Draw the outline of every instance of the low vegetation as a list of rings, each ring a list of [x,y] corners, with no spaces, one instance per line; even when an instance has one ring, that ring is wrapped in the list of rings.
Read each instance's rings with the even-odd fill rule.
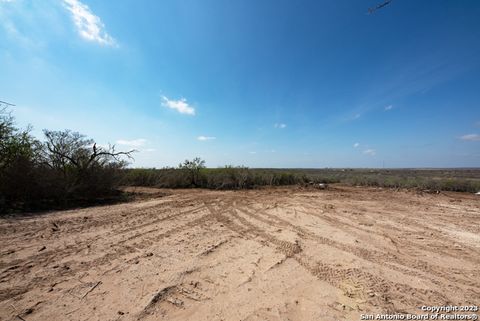
[[[395,169],[329,169],[251,169],[244,167],[227,166],[223,168],[208,168],[200,167],[196,169],[195,184],[192,180],[192,174],[181,165],[177,168],[151,169],[126,169],[122,183],[126,185],[151,186],[169,188],[179,188],[200,187],[214,189],[236,189],[253,188],[262,186],[301,185],[323,183],[339,183],[356,186],[367,186],[391,188],[413,188],[422,190],[439,191],[476,192],[480,191],[480,169],[458,169],[454,170],[448,169],[423,170]]]
[[[299,170],[316,179],[323,179],[354,186],[367,186],[393,188],[404,188],[435,191],[476,192],[480,190],[480,169],[314,169],[312,170]]]
[[[243,167],[226,166],[222,168],[211,168],[197,167],[193,169],[181,165],[177,168],[151,169],[126,169],[123,181],[123,185],[151,186],[167,188],[184,188],[197,187],[215,189],[240,189],[253,188],[261,186],[277,186],[284,185],[305,184],[313,180],[321,182],[314,178],[310,178],[301,172],[295,173],[285,170],[261,169],[251,169]]]

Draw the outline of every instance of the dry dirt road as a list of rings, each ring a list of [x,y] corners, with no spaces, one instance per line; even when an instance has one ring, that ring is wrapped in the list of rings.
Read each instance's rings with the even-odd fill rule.
[[[480,304],[480,197],[461,193],[419,194],[414,192],[337,186],[325,191],[295,188],[235,191],[175,190],[165,196],[124,204],[50,213],[29,217],[0,219],[0,320],[250,320],[359,320],[362,313],[421,313],[418,307],[423,305]]]

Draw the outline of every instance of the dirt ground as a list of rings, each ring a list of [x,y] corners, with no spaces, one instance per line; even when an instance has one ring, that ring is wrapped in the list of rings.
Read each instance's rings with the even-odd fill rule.
[[[173,191],[137,190],[152,193],[150,198],[131,203],[0,219],[0,320],[251,320],[359,320],[362,313],[421,313],[418,307],[424,305],[468,305],[480,303],[480,196],[458,193],[423,194],[412,191],[334,186],[327,190],[303,189],[298,187],[242,191],[177,190]]]

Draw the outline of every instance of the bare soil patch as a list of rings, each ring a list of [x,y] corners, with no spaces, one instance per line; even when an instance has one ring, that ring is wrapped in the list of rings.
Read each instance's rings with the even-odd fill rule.
[[[420,313],[418,307],[424,305],[478,305],[480,296],[480,198],[474,195],[459,193],[429,194],[400,190],[346,187],[335,187],[327,190],[282,188],[242,191],[170,190],[150,190],[148,199],[128,203],[0,220],[0,320],[326,320],[358,320],[361,313],[394,312]]]

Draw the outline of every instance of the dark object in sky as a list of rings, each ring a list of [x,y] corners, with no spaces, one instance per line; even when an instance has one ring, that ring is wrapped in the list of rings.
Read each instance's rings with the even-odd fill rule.
[[[370,8],[368,9],[368,13],[371,14],[373,14],[375,11],[384,7],[391,3],[392,0],[388,0],[384,2],[380,4],[379,3],[376,7]]]

